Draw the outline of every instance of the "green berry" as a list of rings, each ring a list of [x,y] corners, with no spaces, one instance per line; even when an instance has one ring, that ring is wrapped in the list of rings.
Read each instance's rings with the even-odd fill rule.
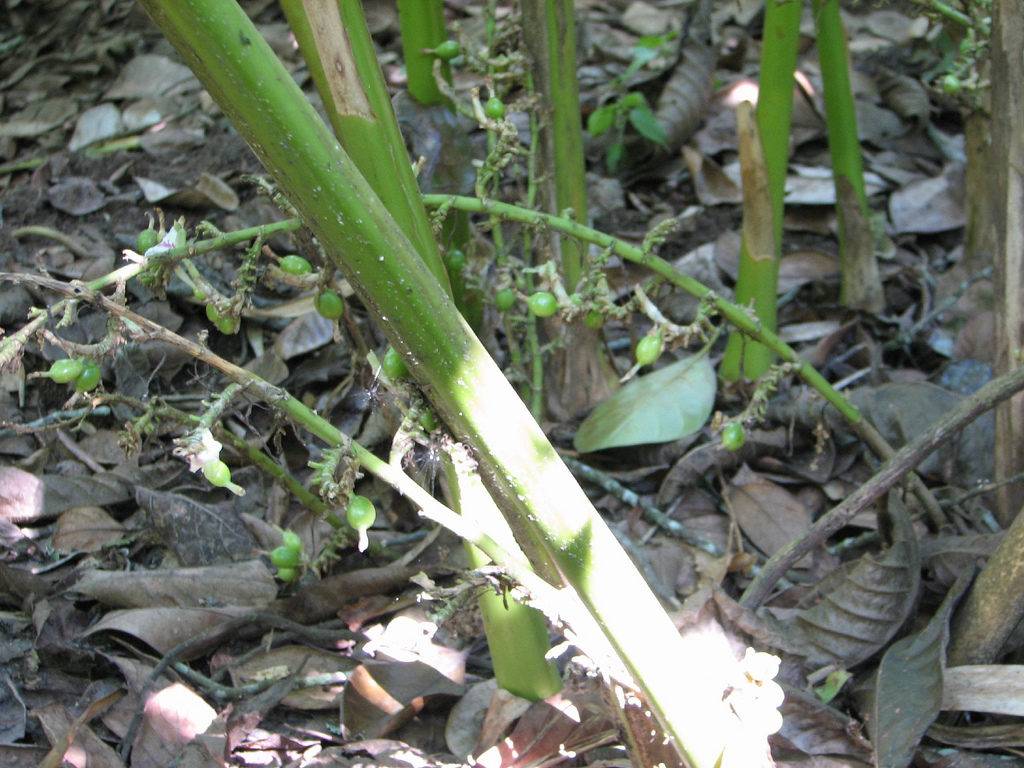
[[[54,382],[64,384],[69,383],[77,379],[79,375],[83,372],[84,366],[82,360],[68,358],[66,359],[58,360],[53,363],[48,371],[48,375]]]
[[[449,39],[438,45],[434,50],[434,54],[443,61],[450,61],[460,55],[461,51],[460,45],[457,41]]]
[[[960,93],[962,89],[962,84],[959,78],[954,74],[950,73],[943,77],[941,82],[944,92],[950,95],[955,95]]]
[[[495,307],[501,312],[508,312],[515,304],[517,299],[515,291],[509,288],[498,290],[495,296]]]
[[[495,96],[493,96],[484,103],[484,112],[486,116],[494,120],[500,120],[505,116],[506,108],[502,100]]]
[[[74,382],[75,389],[80,392],[88,392],[95,388],[99,383],[101,379],[101,372],[100,367],[95,361],[85,361],[81,372]]]
[[[645,366],[653,364],[662,354],[664,343],[660,332],[655,331],[642,338],[637,344],[635,351],[636,362],[641,366]]]
[[[284,530],[282,533],[282,546],[301,554],[303,547],[302,542],[299,536],[292,530]]]
[[[427,408],[421,415],[419,419],[419,424],[428,434],[437,428],[439,424],[435,413],[431,410]]]
[[[299,565],[301,557],[300,554],[301,550],[297,550],[286,546],[281,546],[274,549],[270,554],[271,563],[277,568],[294,568]]]
[[[604,315],[600,312],[596,310],[589,310],[584,317],[584,322],[586,326],[592,329],[598,329],[602,328],[605,321]]]
[[[722,429],[722,443],[723,447],[730,451],[737,451],[744,445],[746,437],[743,425],[739,422],[730,422]]]
[[[346,512],[346,518],[349,525],[354,529],[358,531],[364,531],[371,527],[375,521],[376,517],[376,512],[373,503],[367,498],[363,496],[353,494],[350,498]]]
[[[206,315],[209,321],[215,325],[222,320],[222,316],[214,304],[211,303],[206,305]]]
[[[344,303],[341,297],[337,293],[332,290],[323,290],[317,297],[315,301],[315,307],[317,312],[323,317],[330,320],[336,320],[343,316],[344,308]]]
[[[381,367],[386,376],[393,381],[397,381],[407,376],[409,372],[405,362],[393,347],[389,346],[383,356],[381,363]]]
[[[226,487],[231,481],[231,473],[229,467],[222,461],[217,460],[206,463],[203,467],[203,473],[207,480],[215,487]]]
[[[455,273],[461,272],[465,267],[467,260],[465,253],[461,250],[457,248],[453,248],[447,252],[445,259],[446,266],[449,271]]]
[[[160,240],[159,233],[151,227],[139,232],[136,242],[136,251],[140,254],[144,254],[151,248],[159,244]]]
[[[288,567],[278,567],[276,574],[278,579],[283,582],[290,583],[296,580],[298,575],[298,572],[296,568]]]
[[[528,307],[531,313],[538,317],[545,318],[550,317],[556,313],[558,309],[558,303],[556,298],[551,292],[545,291],[539,291],[532,294],[528,299]]]
[[[202,302],[206,300],[207,296],[205,291],[197,287],[193,291],[193,298],[197,301]]]
[[[298,276],[309,274],[313,269],[309,261],[301,256],[292,254],[282,257],[278,265],[281,270],[287,274]]]

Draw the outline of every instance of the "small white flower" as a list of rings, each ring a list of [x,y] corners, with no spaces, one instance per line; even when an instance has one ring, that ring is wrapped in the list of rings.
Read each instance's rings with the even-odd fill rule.
[[[174,454],[186,459],[189,463],[189,471],[195,473],[201,470],[206,464],[219,459],[222,446],[213,436],[208,428],[199,433],[192,433],[186,438],[189,442],[180,444],[173,450]]]

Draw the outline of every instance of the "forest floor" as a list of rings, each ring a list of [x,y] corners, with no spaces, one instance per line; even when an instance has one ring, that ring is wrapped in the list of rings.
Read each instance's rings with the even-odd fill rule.
[[[66,353],[41,336],[0,370],[0,766],[337,765],[629,765],[611,700],[587,662],[570,649],[559,658],[567,687],[546,701],[529,703],[497,689],[477,609],[457,587],[465,562],[457,539],[427,526],[407,500],[371,477],[357,485],[379,510],[367,554],[341,547],[334,529],[229,446],[224,450],[241,497],[213,488],[172,453],[183,427],[159,413],[165,406],[198,415],[227,382],[172,345],[123,339],[103,356],[101,387],[86,394],[33,375]],[[1010,663],[985,668],[985,677],[943,673],[942,651],[929,646],[900,664],[879,664],[899,638],[916,631],[945,634],[950,612],[938,608],[959,574],[992,551],[1001,538],[989,494],[969,492],[992,479],[993,419],[986,413],[919,466],[947,518],[939,528],[912,496],[889,495],[799,562],[757,615],[734,602],[762,562],[871,477],[879,464],[839,420],[809,406],[800,383],[783,380],[739,451],[725,451],[707,413],[684,438],[658,443],[642,438],[679,399],[702,397],[726,416],[744,410],[752,392],[711,379],[674,385],[636,405],[627,448],[574,450],[582,416],[555,406],[543,425],[680,627],[737,647],[770,650],[782,658],[783,729],[770,740],[777,765],[823,768],[870,765],[1001,766],[1022,764],[1020,668]],[[878,250],[885,307],[873,314],[840,306],[835,207],[813,28],[808,10],[798,69],[779,294],[779,334],[857,404],[895,447],[913,439],[992,378],[992,293],[985,253],[965,255],[964,103],[937,88],[952,55],[938,27],[911,7],[861,7],[846,15],[868,192],[887,234]],[[151,220],[210,222],[224,233],[285,218],[250,179],[263,169],[138,5],[123,0],[9,3],[0,49],[0,271],[85,281],[113,271]],[[605,162],[614,134],[586,141],[593,227],[638,245],[653,226],[675,221],[658,254],[729,298],[738,270],[742,207],[734,107],[755,92],[761,26],[758,2],[715,3],[709,22],[717,66],[679,81],[709,80],[709,98],[664,90],[688,58],[676,54],[688,6],[666,0],[577,2],[582,119],[626,92],[643,92],[675,139],[666,154],[625,128],[623,163],[611,174]],[[235,336],[215,332],[189,287],[174,280],[164,294],[132,280],[126,290],[133,310],[286,388],[346,433],[386,458],[404,407],[357,351],[361,343],[382,354],[387,342],[355,298],[341,327],[314,312],[308,291],[259,284]],[[424,185],[462,193],[485,149],[481,130],[415,109],[399,94],[395,108],[424,164]],[[305,484],[324,449],[261,404],[238,397],[221,414],[221,428],[256,445]],[[494,277],[488,228],[478,221],[463,279],[485,299],[476,331],[517,382],[507,341],[518,332],[486,301]],[[365,4],[388,84],[400,93],[405,81],[393,2],[369,0]],[[320,104],[276,3],[258,0],[245,8],[304,89]],[[0,284],[0,326],[8,337],[57,296],[25,282]],[[266,554],[281,543],[281,528],[295,531],[313,562],[295,584],[278,582]],[[624,375],[649,322],[607,322],[602,337],[617,373]],[[64,342],[95,345],[109,333],[107,317],[84,306],[70,325],[47,325]],[[443,428],[421,438],[406,462],[409,472],[440,493],[437,455]],[[451,0],[448,16],[464,47],[483,44],[483,3]],[[227,249],[195,260],[205,278],[229,295],[241,252]],[[875,726],[877,689],[930,690],[895,711],[888,734]],[[697,302],[665,286],[647,287],[654,302],[673,323],[690,322]],[[615,298],[625,302],[649,275],[612,258],[605,267]],[[285,233],[265,243],[277,256],[304,250],[304,239]],[[883,572],[893,592],[880,604],[867,586]],[[513,168],[501,191],[518,200],[524,180]],[[482,85],[478,74],[456,72],[458,92]],[[656,52],[644,66],[629,68],[645,40]],[[527,116],[512,102],[510,119],[529,137]],[[879,525],[893,516],[914,521],[909,540],[906,527]],[[871,622],[835,607],[843,601],[868,613]]]

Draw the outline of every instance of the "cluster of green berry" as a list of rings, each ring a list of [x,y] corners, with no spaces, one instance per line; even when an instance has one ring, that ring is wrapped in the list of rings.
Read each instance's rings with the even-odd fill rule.
[[[462,54],[460,45],[457,40],[449,39],[444,41],[434,48],[432,52],[440,60],[446,62],[451,62]],[[489,118],[493,120],[500,120],[506,115],[506,107],[502,100],[496,96],[491,96],[483,105],[484,114]]]
[[[73,383],[76,391],[83,392],[91,391],[100,383],[101,377],[100,367],[95,361],[71,358],[54,361],[46,375],[54,382],[64,384]]]
[[[274,549],[270,554],[270,559],[276,570],[278,579],[286,583],[295,581],[302,563],[303,547],[299,536],[291,530],[283,530],[282,535],[282,545]]]
[[[344,302],[340,295],[331,289],[324,289],[317,296],[314,302],[315,309],[321,316],[329,320],[336,320],[341,318],[344,312]],[[301,277],[311,274],[313,269],[311,263],[303,257],[295,254],[283,256],[279,261],[278,266],[281,271],[292,276]]]

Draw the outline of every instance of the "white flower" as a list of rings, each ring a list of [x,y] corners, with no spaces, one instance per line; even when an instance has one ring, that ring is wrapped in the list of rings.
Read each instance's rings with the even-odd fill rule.
[[[206,429],[201,432],[191,433],[174,450],[174,454],[186,459],[189,463],[190,472],[195,473],[201,470],[206,464],[219,459],[222,444],[215,440],[210,430]]]

